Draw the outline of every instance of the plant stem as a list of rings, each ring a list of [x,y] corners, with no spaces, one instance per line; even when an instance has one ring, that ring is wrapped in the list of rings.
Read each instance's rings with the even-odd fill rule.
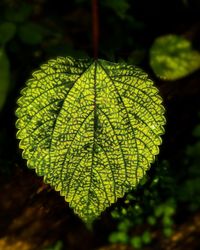
[[[94,58],[95,60],[98,58],[98,54],[99,38],[99,23],[98,6],[98,0],[92,0],[92,17],[93,33],[93,52]]]

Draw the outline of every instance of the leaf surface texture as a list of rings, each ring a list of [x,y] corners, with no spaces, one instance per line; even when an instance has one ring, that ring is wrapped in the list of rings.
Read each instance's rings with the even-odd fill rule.
[[[123,63],[118,64],[100,60],[94,61],[89,59],[77,60],[68,57],[51,60],[46,64],[42,65],[40,70],[35,72],[32,79],[27,82],[27,87],[22,90],[22,95],[17,102],[19,106],[16,112],[18,119],[16,124],[18,129],[17,136],[20,140],[20,147],[23,151],[23,157],[28,160],[28,166],[35,169],[38,175],[44,176],[44,180],[52,186],[64,196],[66,200],[78,215],[86,222],[91,222],[120,197],[124,196],[125,192],[135,187],[144,174],[159,151],[158,147],[161,143],[160,135],[164,132],[163,126],[165,122],[162,100],[152,82],[142,70]]]

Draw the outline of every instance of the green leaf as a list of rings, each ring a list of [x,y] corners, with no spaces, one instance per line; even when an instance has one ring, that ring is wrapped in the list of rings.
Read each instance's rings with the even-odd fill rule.
[[[17,7],[10,8],[6,8],[5,14],[5,18],[6,20],[18,23],[21,23],[27,20],[30,15],[32,11],[32,6],[29,4],[24,2],[19,4],[18,3]]]
[[[2,48],[0,48],[0,110],[1,110],[5,102],[7,94],[9,89],[10,83],[10,75],[9,64],[9,60],[4,49]]]
[[[130,242],[131,246],[132,246],[137,249],[140,249],[142,246],[142,237],[138,236],[135,236],[131,238]]]
[[[164,227],[163,232],[163,234],[167,237],[168,237],[172,236],[173,232],[173,228],[171,227]]]
[[[16,112],[18,119],[16,125],[19,130],[17,136],[20,140],[20,147],[23,151],[23,158],[28,159],[28,166],[35,169],[38,175],[44,176],[44,180],[62,194],[77,214],[86,222],[90,224],[103,211],[120,197],[124,196],[125,192],[136,186],[159,152],[158,146],[162,143],[160,136],[164,131],[163,126],[165,122],[162,100],[152,82],[142,70],[124,63],[118,64],[100,60],[94,61],[89,59],[75,60],[68,57],[51,60],[46,64],[42,65],[40,70],[35,72],[32,79],[27,82],[27,87],[22,90],[22,96],[18,101],[19,107]]]
[[[62,241],[57,241],[54,245],[46,248],[43,250],[62,250],[63,249],[63,245]]]
[[[120,231],[127,232],[131,226],[132,224],[130,220],[126,219],[125,219],[119,223],[118,226],[118,230]]]
[[[40,26],[36,24],[32,23],[26,23],[19,28],[19,32],[18,34],[22,42],[32,45],[36,45],[42,42],[44,35],[44,29]]]
[[[192,136],[198,137],[196,138],[200,137],[200,124],[196,126],[192,134],[194,135]]]
[[[125,232],[112,232],[112,233],[109,237],[109,242],[112,243],[121,243],[125,244],[128,243],[128,238],[129,240],[128,234]]]
[[[200,68],[200,53],[192,49],[192,46],[190,42],[182,37],[175,35],[166,35],[156,39],[150,50],[150,64],[155,74],[159,77],[164,80],[175,80],[186,76],[192,73]]]
[[[156,221],[156,217],[152,216],[148,216],[147,219],[148,224],[153,226],[154,224],[155,226],[157,219]]]
[[[117,0],[112,0],[106,1],[104,0],[102,3],[106,6],[112,9],[120,18],[124,19],[126,17],[126,13],[130,7],[130,5],[127,0],[121,0],[115,1]]]
[[[0,45],[3,45],[9,41],[14,37],[16,31],[16,27],[15,24],[9,22],[5,22],[1,24],[0,25]]]
[[[142,238],[142,242],[145,244],[149,244],[152,240],[152,236],[150,232],[148,231],[144,231],[144,232],[141,237]]]

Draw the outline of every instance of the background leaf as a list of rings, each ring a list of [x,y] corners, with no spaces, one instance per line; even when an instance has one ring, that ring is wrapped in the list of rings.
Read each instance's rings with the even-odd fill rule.
[[[0,45],[4,45],[6,43],[14,37],[16,31],[16,27],[15,24],[14,24],[10,22],[5,22],[1,24],[0,25]]]
[[[0,48],[0,110],[1,110],[3,106],[6,99],[7,94],[9,89],[10,83],[10,75],[9,64],[9,60],[4,49],[2,48]]]
[[[164,132],[163,127],[165,120],[163,115],[164,109],[161,104],[162,100],[153,84],[141,70],[123,63],[117,64],[108,62],[103,60],[93,61],[89,59],[77,60],[70,58],[60,58],[50,61],[33,74],[33,78],[28,81],[26,88],[22,90],[22,96],[18,101],[19,107],[16,112],[18,118],[17,125],[18,130],[17,136],[20,140],[20,146],[23,150],[23,157],[28,160],[28,167],[35,168],[38,175],[44,176],[45,181],[51,185],[64,196],[74,210],[85,222],[90,223],[118,198],[124,196],[125,192],[136,186],[154,160],[155,156],[159,151],[158,147],[161,143],[160,135]]]
[[[119,17],[123,19],[124,18],[126,17],[126,13],[130,7],[130,5],[127,0],[122,0],[114,1],[116,0],[112,0],[108,1],[102,1],[103,4],[108,7],[112,9]]]
[[[192,49],[192,46],[190,42],[182,37],[175,35],[166,35],[156,39],[150,51],[150,63],[153,70],[157,76],[165,80],[175,80],[186,76],[190,74],[196,70],[200,68],[200,53]]]
[[[44,29],[40,26],[36,24],[29,22],[31,23],[25,23],[25,24],[20,26],[18,36],[19,34],[20,39],[25,43],[32,45],[40,44],[42,42],[44,35]]]
[[[18,23],[21,23],[28,19],[28,18],[31,14],[32,10],[32,6],[27,3],[23,2],[22,3],[15,5],[17,6],[11,7],[6,9],[5,14],[5,18],[6,20]]]

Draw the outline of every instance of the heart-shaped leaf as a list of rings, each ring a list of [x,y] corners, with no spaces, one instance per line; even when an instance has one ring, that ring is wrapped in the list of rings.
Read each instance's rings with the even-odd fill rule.
[[[195,71],[200,68],[200,53],[192,49],[191,43],[187,40],[180,36],[174,35],[166,35],[156,39],[150,51],[150,64],[153,70],[157,76],[164,80],[175,80],[187,76]]]
[[[120,197],[124,196],[125,192],[135,187],[144,174],[159,151],[158,147],[161,143],[160,135],[164,132],[163,126],[165,122],[164,109],[161,104],[162,100],[152,82],[142,70],[122,63],[118,64],[100,60],[93,61],[88,59],[80,60],[75,60],[71,58],[58,58],[50,61],[33,74],[33,78],[27,82],[27,87],[22,90],[22,96],[18,101],[19,107],[16,112],[18,118],[17,125],[18,131],[17,136],[20,140],[20,147],[23,151],[23,157],[28,160],[28,166],[35,169],[38,175],[44,176],[44,180],[62,194],[77,214],[88,223],[92,221]]]

